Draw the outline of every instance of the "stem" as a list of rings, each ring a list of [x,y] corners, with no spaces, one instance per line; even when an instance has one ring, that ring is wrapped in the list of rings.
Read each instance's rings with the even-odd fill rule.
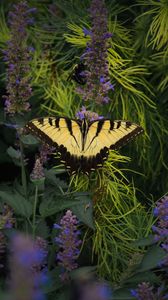
[[[36,223],[35,225],[36,221],[36,211],[37,207],[38,195],[38,185],[36,185],[35,188],[35,196],[33,210],[33,218],[32,227],[32,231],[33,239],[35,237]]]
[[[27,200],[27,184],[26,175],[24,163],[24,156],[23,149],[23,145],[20,139],[18,140],[20,140],[20,144],[21,158],[21,172],[22,184],[24,192],[25,197]]]

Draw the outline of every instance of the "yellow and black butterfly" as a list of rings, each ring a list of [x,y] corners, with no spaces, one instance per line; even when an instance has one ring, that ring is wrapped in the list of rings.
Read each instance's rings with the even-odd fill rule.
[[[27,130],[35,136],[40,138],[42,142],[55,147],[60,154],[60,159],[70,171],[71,173],[75,173],[81,171],[87,174],[98,167],[103,165],[103,163],[108,157],[109,149],[118,149],[138,135],[143,132],[143,128],[138,125],[129,121],[104,119],[92,121],[88,121],[87,119],[79,120],[70,119],[62,117],[45,117],[43,118],[35,119],[29,122],[26,126]]]
[[[68,80],[73,80],[81,85],[82,85],[86,84],[87,80],[87,77],[85,71],[86,71],[86,67],[84,63],[80,62],[82,63],[79,63],[74,66],[72,71],[68,77],[68,79],[66,80],[70,81]]]

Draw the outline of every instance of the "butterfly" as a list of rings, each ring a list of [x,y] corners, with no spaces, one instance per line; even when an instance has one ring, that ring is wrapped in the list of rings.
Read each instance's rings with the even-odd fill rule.
[[[80,64],[76,64],[73,69],[69,76],[68,77],[67,81],[68,79],[68,81],[72,79],[73,80],[82,85],[84,85],[87,81],[87,77],[85,73],[86,69],[86,67],[84,63],[78,63]]]
[[[47,144],[56,148],[56,150],[60,155],[60,161],[64,163],[67,169],[73,174],[79,171],[88,174],[97,168],[102,166],[104,162],[108,157],[110,149],[116,150],[144,131],[142,127],[129,121],[104,119],[89,121],[85,118],[82,120],[76,120],[63,117],[45,117],[43,118],[35,119],[29,122],[26,126],[27,130]]]

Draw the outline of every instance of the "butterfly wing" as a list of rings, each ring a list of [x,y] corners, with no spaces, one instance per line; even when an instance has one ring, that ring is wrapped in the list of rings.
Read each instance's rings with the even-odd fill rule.
[[[89,126],[84,139],[81,127],[81,120],[76,121],[61,117],[59,118],[48,117],[33,120],[26,125],[27,130],[38,137],[44,142],[55,147],[60,154],[60,159],[71,172],[74,173],[80,170],[87,174],[92,170],[102,165],[107,158],[109,153],[109,149],[118,149],[142,132],[144,131],[139,125],[126,121],[119,120],[113,121],[105,119],[91,122],[88,124]],[[84,147],[82,146],[85,140]]]
[[[51,118],[45,117],[47,118],[41,118],[32,120],[26,125],[26,129],[34,135],[38,137],[43,142],[47,144],[55,147],[60,154],[60,160],[65,163],[66,167],[70,169],[73,173],[80,165],[81,150],[81,146],[82,136],[80,126],[80,121],[71,120],[67,118],[61,118],[63,117],[58,118],[50,117]]]
[[[117,150],[132,139],[138,135],[143,132],[143,128],[138,125],[129,121],[118,120],[114,121],[102,119],[102,120],[95,121],[91,122],[89,127],[83,153],[83,167],[86,171],[86,173],[90,169],[94,169],[97,167],[102,165],[104,161],[108,158],[109,149]]]

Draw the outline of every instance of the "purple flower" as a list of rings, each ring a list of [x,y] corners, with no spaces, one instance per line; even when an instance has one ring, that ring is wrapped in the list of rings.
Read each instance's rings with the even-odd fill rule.
[[[5,126],[11,128],[17,129],[21,127],[17,124],[4,123]]]
[[[10,71],[13,71],[15,69],[15,65],[11,63],[12,64],[8,64],[10,65],[8,66]]]
[[[40,271],[40,266],[43,262],[44,257],[43,257],[41,249],[35,245],[34,241],[30,237],[20,234],[16,234],[12,240],[11,249],[12,251],[10,261],[10,269],[11,273],[10,280],[10,286],[9,284],[11,298],[9,299],[16,300],[42,300],[46,299],[41,289],[44,282],[43,278],[44,276],[42,271]]]
[[[28,50],[31,52],[34,52],[35,50],[35,48],[31,46],[29,48],[28,46]]]
[[[108,32],[104,34],[104,39],[106,39],[111,38],[113,34]]]
[[[151,285],[147,282],[141,282],[143,283],[139,284],[137,289],[136,290],[132,289],[130,290],[132,297],[133,295],[136,299],[141,300],[152,300],[156,299],[154,294],[153,291],[153,286],[149,286]]]
[[[37,8],[31,8],[27,10],[27,14],[28,14],[32,13],[37,12]]]
[[[164,293],[166,292],[164,284],[163,284],[159,287],[157,289],[152,286],[147,282],[143,282],[138,285],[137,289],[131,289],[130,291],[132,296],[139,300],[166,300],[168,295]]]
[[[83,30],[84,36],[90,35],[90,37],[92,33],[91,30],[89,30],[84,27]]]
[[[45,178],[43,166],[41,162],[41,159],[39,158],[37,158],[35,162],[34,167],[31,174],[30,173],[30,177],[33,182],[37,182],[37,184],[39,180],[39,184],[42,180],[43,182]]]
[[[6,251],[6,240],[4,235],[0,230],[0,268],[1,270],[4,266],[4,255]]]
[[[52,154],[54,152],[55,148],[50,146],[46,144],[42,144],[40,148],[40,160],[42,164],[46,163],[48,159],[48,156]]]
[[[86,85],[81,88],[77,88],[77,92],[83,96],[83,100],[94,100],[98,104],[108,103],[110,99],[109,100],[108,94],[109,90],[114,90],[114,86],[110,82],[109,73],[107,52],[108,48],[108,39],[113,35],[107,31],[107,10],[105,6],[104,0],[92,0],[90,9],[89,11],[91,16],[92,22],[92,28],[90,32],[84,28],[83,31],[85,35],[90,35],[91,40],[87,45],[86,52],[82,56],[83,61],[86,66],[87,72],[87,78]]]
[[[131,289],[130,291],[132,296],[137,298],[138,300],[138,294],[137,290]]]
[[[76,117],[80,119],[81,120],[83,120],[85,118],[90,121],[92,121],[101,119],[105,118],[103,116],[99,116],[96,112],[92,112],[88,110],[86,110],[86,109],[83,105],[82,108],[79,112],[76,113]]]
[[[3,208],[2,214],[0,216],[0,228],[12,228],[14,226],[15,222],[15,218],[13,216],[13,211],[11,207],[9,207],[6,203]]]
[[[63,267],[63,274],[61,274],[61,279],[64,280],[68,278],[68,273],[74,269],[78,267],[78,265],[76,262],[76,260],[79,254],[79,249],[78,249],[81,243],[81,241],[78,236],[79,236],[80,232],[77,230],[77,226],[78,222],[76,216],[72,214],[73,213],[69,210],[68,210],[61,220],[59,225],[55,224],[54,227],[57,228],[61,227],[59,236],[55,238],[55,242],[57,243],[60,248],[60,249],[57,255],[58,264]]]
[[[45,240],[41,237],[36,237],[36,239],[34,245],[35,249],[36,249],[41,253],[41,257],[40,264],[35,266],[34,264],[33,268],[37,271],[44,270],[46,270],[47,261],[48,251],[48,245],[46,241],[47,240]]]
[[[159,200],[156,204],[156,208],[154,210],[154,215],[158,218],[157,225],[158,226],[152,226],[152,230],[153,230],[155,234],[154,239],[157,242],[162,242],[161,245],[161,246],[165,251],[166,257],[161,261],[160,265],[167,267],[168,267],[168,196],[165,196]]]
[[[55,223],[53,226],[54,229],[61,229],[61,226],[60,225]]]
[[[5,100],[5,111],[12,115],[16,113],[21,113],[26,112],[30,109],[29,100],[32,94],[32,91],[30,85],[30,65],[31,55],[32,49],[26,45],[28,36],[26,30],[27,25],[30,23],[30,13],[34,12],[34,8],[30,9],[26,1],[21,1],[21,2],[13,6],[13,11],[9,13],[8,17],[11,34],[10,35],[10,39],[7,43],[6,50],[3,51],[4,56],[4,60],[7,65],[7,85],[6,89],[7,91],[7,95],[3,96]]]

